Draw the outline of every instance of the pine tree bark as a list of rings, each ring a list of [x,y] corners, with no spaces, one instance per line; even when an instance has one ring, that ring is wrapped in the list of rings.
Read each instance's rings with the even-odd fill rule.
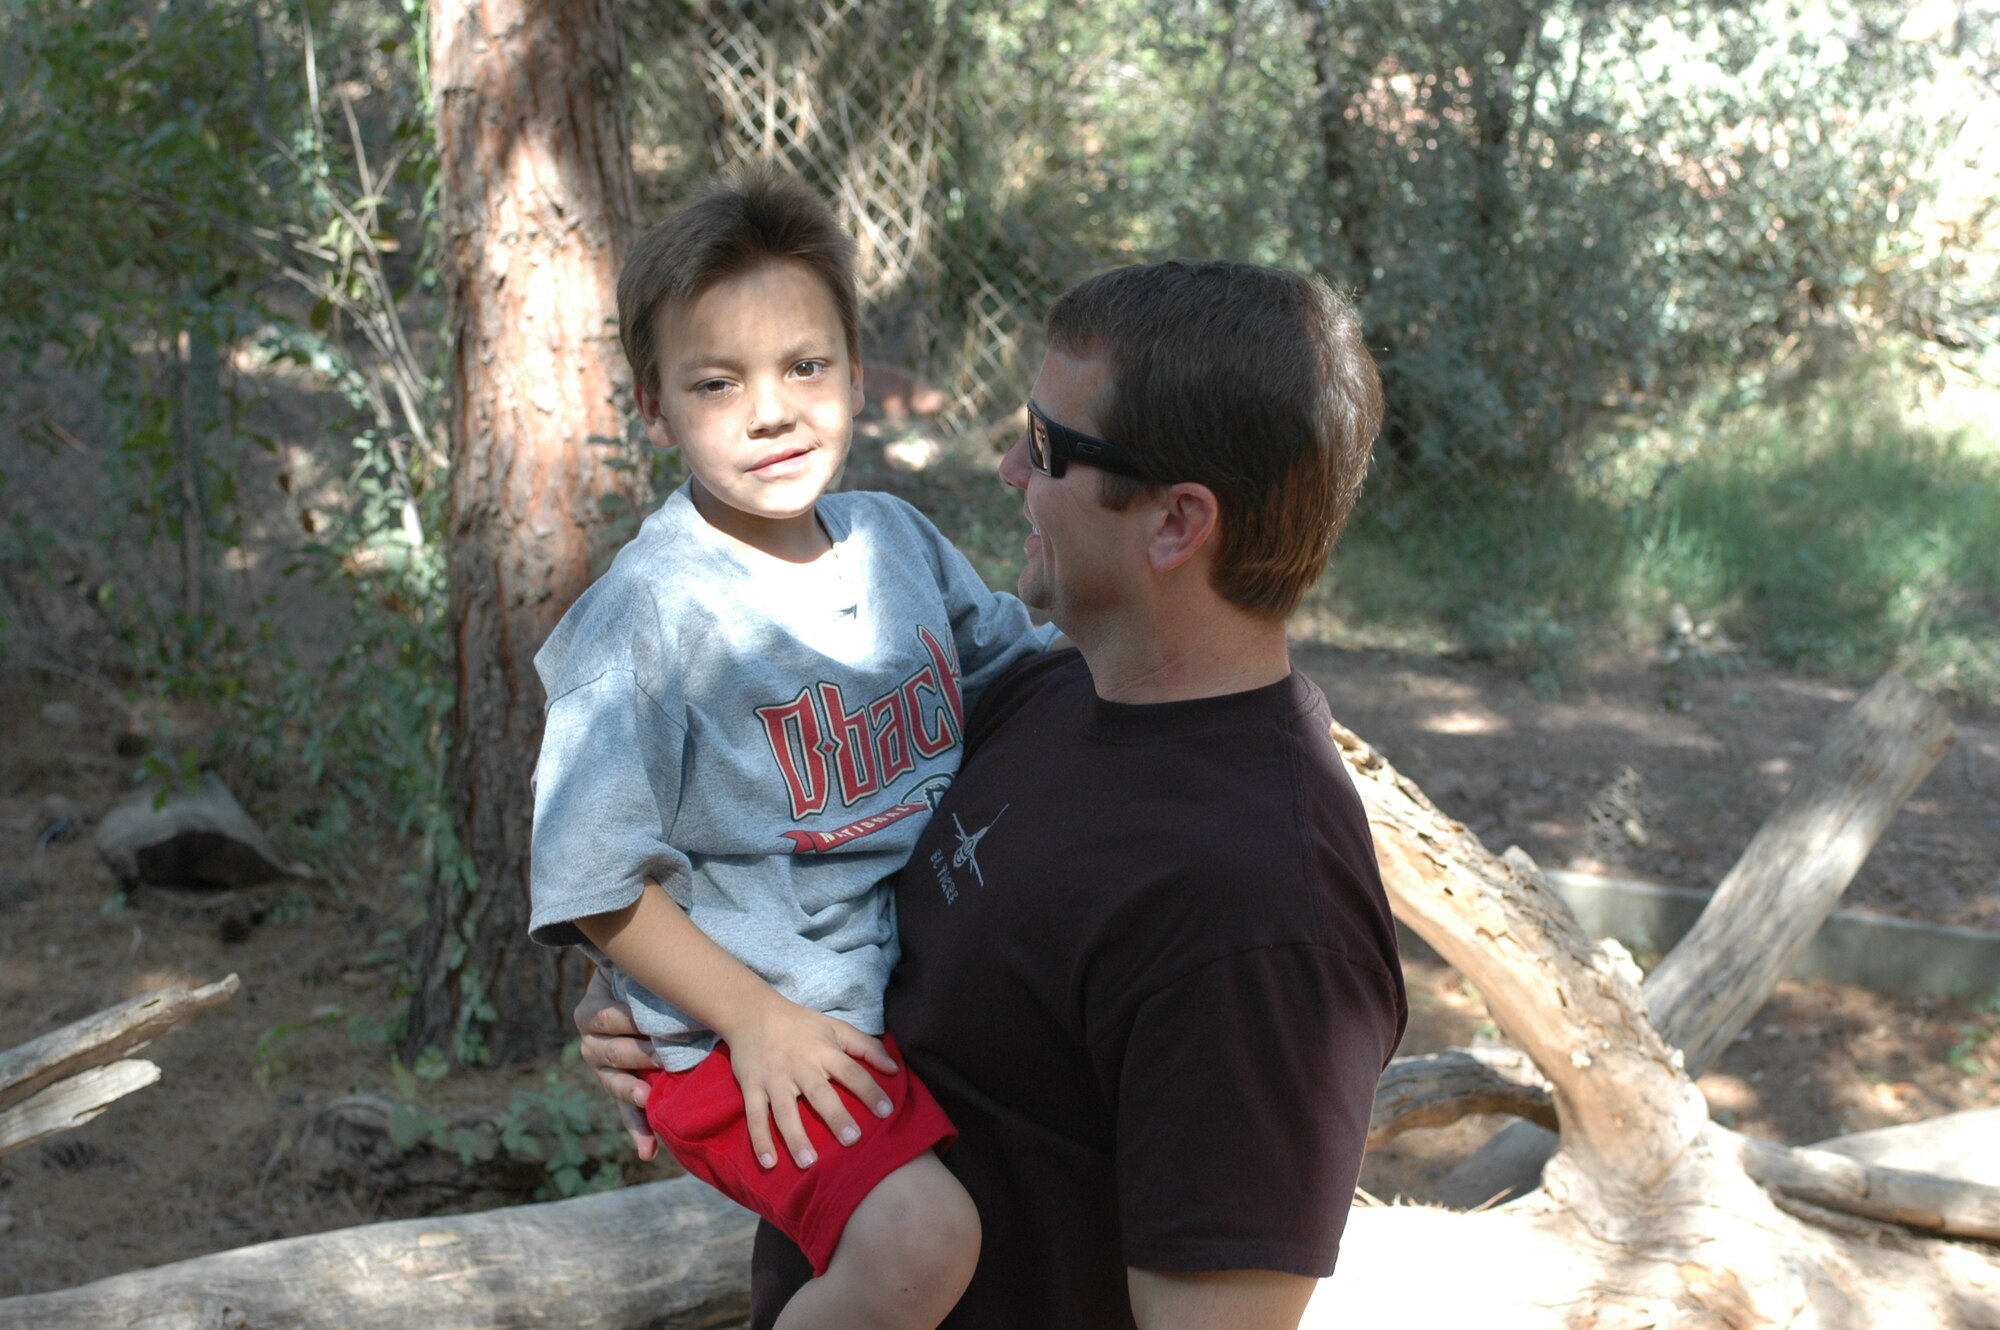
[[[462,1058],[522,1059],[560,1047],[581,964],[535,948],[526,935],[532,776],[545,702],[531,661],[547,634],[602,564],[606,507],[642,499],[644,470],[627,464],[623,400],[629,391],[617,346],[614,295],[621,245],[635,214],[625,101],[626,55],[613,0],[441,0],[430,8],[431,65],[439,168],[441,268],[448,286],[451,468],[448,563],[457,695],[448,772],[455,837],[439,838],[406,1040],[411,1053],[435,1046]]]

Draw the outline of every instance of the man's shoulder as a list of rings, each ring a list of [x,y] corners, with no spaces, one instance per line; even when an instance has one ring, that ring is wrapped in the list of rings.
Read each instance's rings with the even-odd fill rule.
[[[1079,689],[1090,689],[1090,676],[1079,652],[1073,648],[1031,653],[1007,668],[989,684],[967,718],[967,751],[993,738],[998,731],[1017,720],[1032,720],[1046,715],[1052,709],[1080,699]]]

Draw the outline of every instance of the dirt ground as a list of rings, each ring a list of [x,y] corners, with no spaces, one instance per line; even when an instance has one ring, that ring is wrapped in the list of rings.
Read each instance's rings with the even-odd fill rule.
[[[51,1289],[205,1252],[427,1208],[470,1208],[524,1198],[519,1177],[499,1187],[437,1187],[415,1200],[305,1167],[299,1142],[316,1108],[354,1089],[399,1092],[385,1048],[354,1036],[355,1023],[390,1014],[398,927],[407,924],[414,899],[391,865],[373,887],[298,878],[250,891],[202,895],[148,888],[124,896],[91,845],[89,827],[136,776],[124,716],[92,689],[17,670],[0,681],[0,1050],[140,992],[240,975],[238,997],[152,1047],[165,1076],[88,1125],[0,1158],[0,1296]],[[1663,706],[1660,673],[1640,663],[1588,674],[1555,699],[1541,698],[1510,672],[1486,664],[1301,648],[1300,657],[1345,719],[1497,849],[1516,841],[1543,863],[1699,887],[1719,879],[1856,689],[1751,669],[1694,683],[1685,710]],[[1822,983],[1786,983],[1701,1084],[1715,1110],[1745,1131],[1793,1143],[2000,1102],[2000,1017],[1975,1007],[1904,1001]],[[1848,895],[1851,906],[2000,932],[2000,715],[1957,713],[1958,743],[1906,807]],[[1413,1013],[1406,1053],[1448,1048],[1488,1034],[1483,1008],[1452,971],[1413,946],[1406,965]],[[1476,1119],[1447,1130],[1413,1133],[1369,1161],[1363,1185],[1376,1196],[1416,1195],[1497,1125]],[[506,1103],[517,1091],[546,1091],[543,1068],[413,1083],[427,1111]],[[37,845],[46,799],[68,798],[84,813],[84,835]],[[565,1084],[586,1085],[573,1064],[557,1071]]]

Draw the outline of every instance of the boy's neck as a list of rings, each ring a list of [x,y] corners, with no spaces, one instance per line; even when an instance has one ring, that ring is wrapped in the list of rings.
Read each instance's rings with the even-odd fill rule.
[[[796,516],[781,519],[767,518],[744,512],[715,498],[704,490],[698,480],[691,479],[689,485],[690,497],[698,513],[713,530],[732,543],[781,562],[803,564],[814,562],[832,549],[832,539],[819,520],[816,507]]]

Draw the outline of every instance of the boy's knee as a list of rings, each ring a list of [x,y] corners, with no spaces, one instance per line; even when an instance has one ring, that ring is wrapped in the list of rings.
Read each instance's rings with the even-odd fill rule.
[[[860,1224],[867,1251],[885,1284],[893,1287],[951,1291],[953,1298],[969,1282],[978,1257],[982,1234],[977,1210],[968,1194],[940,1164],[885,1179],[857,1210],[850,1224]]]

